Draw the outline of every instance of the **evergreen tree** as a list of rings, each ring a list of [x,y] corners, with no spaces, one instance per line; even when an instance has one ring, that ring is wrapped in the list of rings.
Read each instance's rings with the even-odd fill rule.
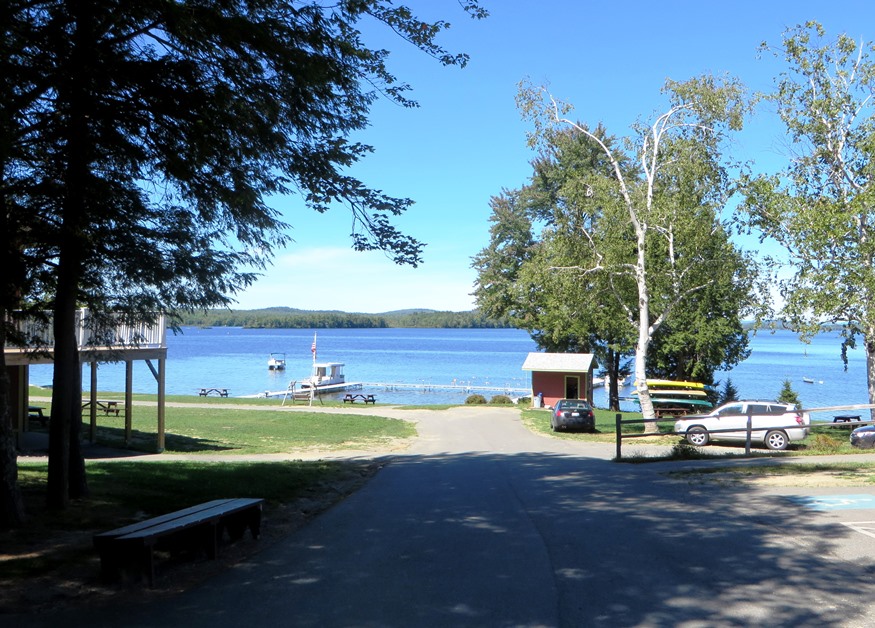
[[[723,405],[723,404],[739,400],[738,391],[731,379],[728,376],[719,394],[718,401],[718,405]]]
[[[802,406],[797,393],[793,389],[790,380],[784,380],[782,386],[780,393],[777,400],[782,403],[793,404],[797,409],[801,409]]]
[[[44,282],[21,296],[53,312],[55,371],[52,398],[48,501],[56,508],[87,492],[78,434],[81,424],[81,377],[76,331],[76,310],[88,307],[94,332],[113,327],[120,318],[153,320],[156,314],[227,305],[288,240],[280,214],[267,204],[272,195],[300,193],[305,204],[319,212],[344,203],[352,214],[354,249],[386,251],[396,262],[418,265],[423,244],[397,230],[391,221],[412,203],[374,190],[348,174],[349,167],[372,149],[348,138],[368,125],[369,106],[381,94],[406,107],[415,105],[387,66],[388,51],[366,45],[358,22],[373,19],[445,64],[464,66],[468,57],[447,52],[435,41],[449,23],[420,21],[405,7],[386,0],[341,0],[332,3],[240,2],[81,0],[37,0],[4,3],[4,62],[19,78],[0,99],[0,165],[3,169],[4,210],[14,212],[9,222],[32,227],[4,233]],[[461,5],[470,15],[484,16],[476,0]]]

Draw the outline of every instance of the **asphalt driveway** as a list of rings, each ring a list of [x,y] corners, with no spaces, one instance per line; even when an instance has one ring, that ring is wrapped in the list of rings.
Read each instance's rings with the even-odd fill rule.
[[[409,451],[392,456],[385,468],[362,489],[287,539],[188,592],[159,602],[112,609],[70,611],[59,617],[0,617],[8,625],[139,626],[679,626],[873,626],[875,539],[864,532],[875,511],[866,507],[834,509],[809,501],[812,490],[705,484],[666,476],[669,464],[630,465],[610,463],[613,446],[575,443],[532,434],[521,425],[515,411],[490,408],[462,408],[445,412],[415,411],[421,436]],[[855,488],[851,491],[813,490],[824,497],[847,492],[875,498],[875,489]]]

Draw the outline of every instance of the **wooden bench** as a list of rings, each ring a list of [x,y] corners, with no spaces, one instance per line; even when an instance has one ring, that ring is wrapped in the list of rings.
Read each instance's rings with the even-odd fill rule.
[[[349,393],[344,396],[343,401],[345,403],[355,403],[357,399],[361,399],[365,404],[372,403],[370,404],[375,404],[376,400],[374,395],[372,394],[367,395],[363,394],[349,394]]]
[[[221,397],[228,397],[228,390],[225,388],[200,388],[199,395],[205,397],[211,394],[215,394]]]
[[[155,563],[154,550],[159,549],[197,549],[203,549],[211,560],[216,558],[219,545],[227,529],[231,541],[240,540],[248,526],[254,539],[259,538],[263,498],[235,498],[215,500],[94,535],[93,541],[100,557],[102,578],[106,581],[119,581],[124,570],[133,564],[139,573],[146,573],[150,587],[155,585]]]

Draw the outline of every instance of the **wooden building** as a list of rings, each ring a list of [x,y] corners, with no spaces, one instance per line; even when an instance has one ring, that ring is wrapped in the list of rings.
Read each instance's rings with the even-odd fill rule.
[[[533,405],[537,408],[539,400],[543,399],[543,405],[552,407],[559,399],[583,399],[593,402],[593,373],[598,364],[592,354],[554,353],[529,353],[521,369],[531,372],[531,386]]]
[[[157,404],[157,451],[163,451],[165,444],[165,386],[167,349],[165,316],[160,316],[155,325],[139,324],[118,324],[114,329],[100,331],[99,337],[112,339],[96,342],[89,325],[90,319],[88,310],[78,310],[76,323],[80,363],[90,367],[90,386],[83,385],[83,396],[87,390],[89,395],[83,398],[83,411],[88,413],[86,432],[93,443],[96,439],[97,418],[110,408],[125,419],[125,442],[130,444],[134,409],[132,401],[133,361],[145,360],[156,382]],[[29,430],[29,416],[34,405],[29,398],[29,367],[33,364],[51,364],[54,358],[54,343],[51,324],[23,323],[27,337],[39,338],[42,349],[37,353],[34,347],[6,346],[4,353],[10,380],[10,412],[13,430],[19,442],[23,433]],[[110,407],[97,398],[98,384],[98,363],[123,362],[126,368],[124,402],[113,401]]]

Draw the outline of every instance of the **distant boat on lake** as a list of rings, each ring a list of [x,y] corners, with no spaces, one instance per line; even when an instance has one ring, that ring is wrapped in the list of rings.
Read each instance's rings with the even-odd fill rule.
[[[268,362],[268,370],[285,370],[286,366],[286,353],[271,353]]]

